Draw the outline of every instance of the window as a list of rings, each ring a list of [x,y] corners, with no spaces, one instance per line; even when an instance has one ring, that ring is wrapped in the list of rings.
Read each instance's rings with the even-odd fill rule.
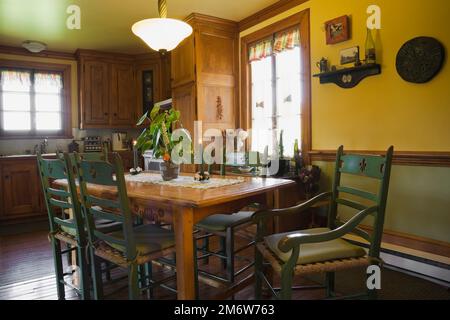
[[[281,131],[283,134],[284,156],[292,157],[294,153],[294,143],[301,140],[301,114],[300,101],[301,97],[300,68],[300,54],[298,34],[298,28],[274,36],[274,40],[265,40],[252,46],[250,52],[251,88],[252,142],[252,150],[263,152],[266,146],[273,152],[278,148]]]
[[[67,131],[70,130],[70,121],[66,115],[71,113],[66,111],[71,106],[69,106],[65,84],[65,79],[67,79],[67,71],[63,70],[51,70],[28,68],[16,68],[8,66],[4,67],[0,66],[0,135],[17,137],[32,136],[67,136]]]
[[[243,57],[242,62],[243,77],[242,81],[241,114],[243,128],[252,129],[251,144],[251,150],[263,152],[267,146],[270,153],[278,152],[281,130],[283,134],[284,156],[293,157],[296,139],[303,152],[305,159],[311,148],[310,121],[310,84],[309,39],[309,12],[302,12],[242,38]]]

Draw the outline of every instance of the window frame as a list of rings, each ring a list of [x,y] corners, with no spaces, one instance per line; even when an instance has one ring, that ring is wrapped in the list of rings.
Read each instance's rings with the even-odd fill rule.
[[[303,98],[300,106],[301,110],[301,147],[304,160],[308,165],[310,162],[309,153],[312,148],[311,125],[311,71],[310,48],[310,11],[307,9],[299,13],[295,14],[252,33],[241,38],[241,84],[240,127],[246,130],[251,129],[252,121],[251,73],[249,59],[249,48],[255,43],[270,37],[278,33],[294,28],[299,28],[300,32],[301,70],[301,82],[302,80],[301,93]],[[247,142],[251,145],[251,141]]]
[[[36,131],[34,127],[28,131],[5,131],[2,126],[3,122],[3,109],[1,96],[2,92],[0,90],[0,139],[22,139],[26,138],[33,139],[51,138],[58,139],[68,139],[72,138],[71,118],[72,107],[71,104],[71,66],[64,64],[45,63],[13,60],[0,60],[0,69],[7,69],[21,71],[26,71],[34,73],[40,72],[49,73],[58,73],[62,75],[63,87],[61,93],[61,130],[57,131]],[[30,91],[31,96],[35,95],[34,91]]]

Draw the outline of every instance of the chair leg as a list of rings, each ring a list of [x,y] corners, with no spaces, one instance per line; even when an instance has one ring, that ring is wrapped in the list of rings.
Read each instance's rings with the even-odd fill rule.
[[[61,249],[61,244],[59,240],[55,239],[52,236],[52,247],[56,277],[57,291],[58,299],[60,300],[64,300],[65,298],[65,287],[63,282],[62,281],[64,280],[62,260]]]
[[[219,237],[220,251],[220,252],[222,255],[226,255],[227,242],[227,238],[225,237]],[[222,267],[224,269],[226,269],[227,265],[227,263],[226,259],[221,259]]]
[[[292,298],[292,290],[293,274],[293,270],[290,268],[283,268],[281,274],[281,284],[280,299],[283,300],[291,300]]]
[[[140,296],[139,294],[139,290],[138,285],[139,285],[138,280],[138,266],[134,263],[133,263],[128,266],[128,271],[129,291],[129,299],[132,300],[138,300]]]
[[[262,279],[261,277],[263,273],[263,257],[262,255],[256,246],[255,247],[255,262],[254,266],[255,270],[255,299],[257,300],[261,300],[262,298]]]
[[[326,280],[326,297],[329,298],[335,297],[335,272],[327,272],[325,282]]]
[[[111,267],[111,263],[108,261],[106,261],[104,262],[106,271],[105,272],[105,276],[107,281],[111,281],[112,277],[111,279],[111,273],[110,269]]]
[[[209,237],[207,237],[203,239],[203,243],[201,249],[202,252],[209,251],[210,249]],[[209,263],[209,257],[204,257],[206,258],[202,259],[202,265],[208,265]]]
[[[194,236],[193,239],[193,243],[194,261],[194,273],[195,279],[194,283],[195,287],[195,300],[198,300],[199,298],[199,287],[198,268],[198,261],[197,252],[198,250],[197,245],[197,241]],[[209,240],[208,243],[209,245]]]
[[[79,279],[80,287],[81,299],[84,300],[89,300],[90,298],[90,287],[89,282],[88,263],[85,250],[85,247],[78,246],[77,253],[79,264]]]
[[[226,258],[227,256],[226,263],[226,268],[227,276],[228,280],[232,283],[234,282],[234,251],[234,232],[233,228],[228,228],[226,231]]]
[[[93,289],[93,295],[95,300],[99,300],[103,298],[103,291],[102,280],[101,265],[100,258],[99,258],[95,255],[94,251],[91,247],[89,250],[90,254],[90,258],[92,271]]]
[[[149,262],[144,265],[145,274],[146,278],[147,279],[145,283],[146,285],[150,285],[153,277],[153,266],[152,262]],[[150,287],[148,291],[149,293],[149,298],[152,299],[154,298],[154,291],[153,287]]]

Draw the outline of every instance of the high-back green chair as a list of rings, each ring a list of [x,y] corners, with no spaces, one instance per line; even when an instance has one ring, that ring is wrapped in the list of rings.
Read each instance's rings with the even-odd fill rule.
[[[102,161],[90,161],[82,159],[79,155],[75,154],[76,165],[80,188],[82,208],[87,221],[92,270],[92,275],[94,279],[94,295],[95,299],[101,299],[103,294],[99,262],[99,258],[113,263],[128,270],[129,286],[129,299],[136,299],[140,297],[138,278],[138,266],[148,264],[166,254],[173,252],[175,243],[173,232],[155,225],[142,225],[135,228],[128,198],[126,187],[122,161],[118,154],[114,153],[110,162]],[[122,223],[121,230],[111,233],[105,233],[98,229],[93,220],[97,219],[105,219]],[[103,197],[95,192],[95,186],[106,186],[111,188],[116,195],[114,199]],[[161,284],[150,280],[149,288]]]
[[[75,182],[73,175],[73,171],[69,169],[66,159],[44,159],[39,153],[37,156],[38,166],[49,219],[50,229],[49,238],[51,242],[54,260],[57,285],[57,289],[58,299],[65,299],[65,285],[77,290],[82,299],[89,299],[89,282],[87,270],[88,261],[86,259],[85,250],[87,243],[87,238],[80,206],[78,199]],[[80,284],[78,289],[64,280],[64,276],[70,273],[64,273],[63,266],[62,255],[67,253],[70,254],[73,250],[77,250],[77,255],[79,263],[79,274]],[[52,181],[57,179],[67,180],[68,186],[67,190],[53,188]],[[63,251],[61,247],[61,242],[65,243],[69,249]],[[68,216],[68,210],[71,210],[71,217]]]
[[[393,153],[394,148],[390,147],[384,156],[370,155],[345,154],[342,146],[337,150],[333,187],[331,192],[323,193],[302,204],[287,209],[267,210],[262,210],[254,214],[253,219],[258,225],[255,263],[256,275],[255,294],[257,299],[261,298],[263,281],[278,299],[292,299],[292,284],[294,275],[306,275],[314,273],[326,273],[325,286],[328,298],[335,298],[334,284],[336,271],[372,265],[381,265],[380,252]],[[277,216],[302,213],[316,203],[329,198],[328,227],[277,234],[267,235],[265,230],[268,219]],[[374,193],[343,184],[340,179],[342,175],[356,176],[358,180],[364,180],[370,184],[378,180],[378,192]],[[280,292],[272,288],[263,271],[263,262],[268,262],[276,273],[281,277],[281,288]],[[350,243],[342,237],[348,234],[354,234],[369,242],[368,254],[363,247]],[[354,216],[346,222],[340,221],[338,215],[338,205],[358,211]],[[370,216],[373,218],[373,230],[370,235],[358,227],[364,219]],[[363,295],[372,298],[376,298],[376,290],[369,290]],[[356,295],[351,298],[355,298],[362,295]]]
[[[195,261],[203,260],[207,263],[210,256],[218,257],[222,261],[222,265],[225,269],[225,276],[219,276],[197,267],[199,274],[213,279],[231,286],[234,282],[235,278],[253,266],[254,261],[243,256],[237,256],[238,253],[254,245],[254,241],[253,237],[245,236],[247,243],[238,248],[235,248],[235,237],[236,231],[244,229],[253,224],[252,217],[254,211],[248,210],[242,210],[235,213],[225,213],[212,215],[198,222],[194,227],[198,230],[206,234],[197,237],[197,241],[203,239],[203,244],[196,249],[202,254]],[[219,237],[219,241],[220,247],[219,251],[212,251],[210,248],[209,239],[212,235]],[[222,165],[220,163],[220,176],[226,176],[226,148],[224,148]],[[247,262],[238,270],[235,269],[235,263],[237,257]],[[249,205],[258,207],[258,204],[253,204]],[[211,171],[211,166],[209,166],[207,171]],[[247,153],[246,163],[249,157]],[[259,160],[259,156],[256,153],[256,156]]]

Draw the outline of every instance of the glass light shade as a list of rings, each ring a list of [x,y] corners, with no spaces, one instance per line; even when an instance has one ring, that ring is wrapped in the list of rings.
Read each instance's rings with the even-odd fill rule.
[[[167,18],[154,18],[150,19],[142,20],[132,25],[132,32],[139,37],[152,49],[158,51],[163,50],[170,51],[176,48],[179,43],[192,34],[192,27],[188,24],[179,20]]]

